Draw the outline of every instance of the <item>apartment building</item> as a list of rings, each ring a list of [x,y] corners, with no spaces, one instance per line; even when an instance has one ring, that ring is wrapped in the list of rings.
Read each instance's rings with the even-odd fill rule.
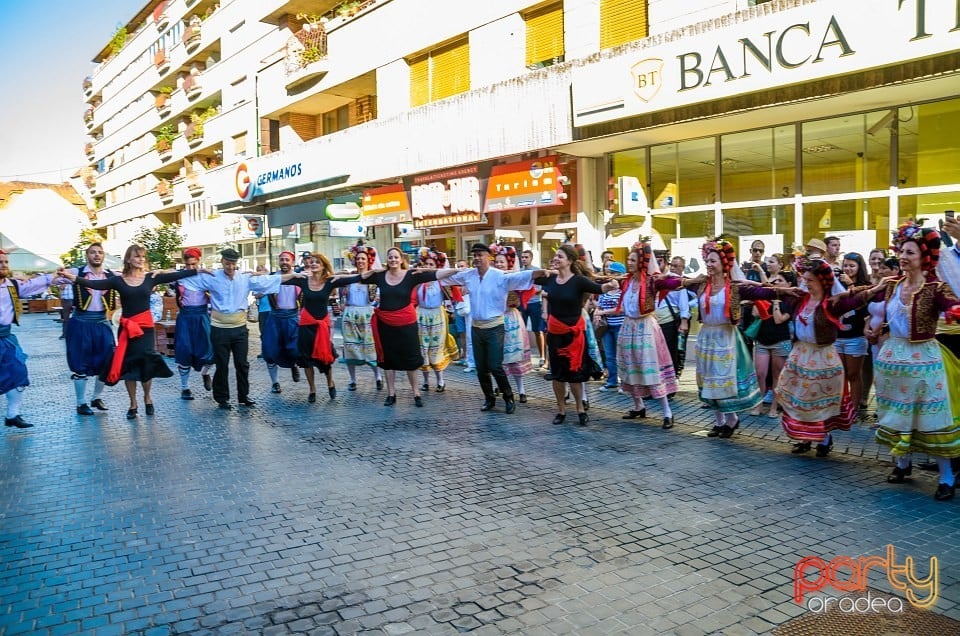
[[[380,247],[428,243],[460,258],[472,242],[500,240],[547,255],[570,235],[593,249],[625,250],[642,232],[676,253],[695,256],[703,236],[724,232],[747,241],[762,237],[775,252],[812,236],[840,235],[848,250],[887,245],[889,229],[910,215],[933,219],[960,197],[960,164],[946,159],[960,149],[960,17],[952,0],[909,0],[879,4],[865,0],[579,0],[529,1],[329,0],[235,0],[217,9],[242,18],[249,31],[246,65],[216,55],[213,65],[237,70],[218,74],[218,94],[227,95],[240,77],[249,87],[244,129],[234,129],[209,145],[218,163],[204,172],[204,194],[188,199],[190,145],[179,137],[168,163],[151,163],[134,186],[157,207],[139,216],[182,217],[199,200],[218,217],[200,224],[251,222],[271,237],[266,249],[318,249],[336,257],[360,235]],[[144,109],[146,146],[169,120],[188,126],[182,114],[198,110],[180,94],[182,107],[166,121]],[[165,208],[151,182],[163,177],[180,188]],[[194,69],[178,59],[166,79],[176,91]],[[181,1],[170,4],[186,29],[202,1],[187,7]],[[108,201],[100,225],[135,221],[112,211]],[[238,21],[222,20],[224,42]],[[162,78],[145,89],[144,99],[160,90]]]

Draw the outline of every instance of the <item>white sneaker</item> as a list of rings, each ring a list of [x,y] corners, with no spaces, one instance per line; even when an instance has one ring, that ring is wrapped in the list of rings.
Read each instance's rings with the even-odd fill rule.
[[[475,367],[468,365],[466,365],[463,370],[466,373],[471,373],[475,371]]]

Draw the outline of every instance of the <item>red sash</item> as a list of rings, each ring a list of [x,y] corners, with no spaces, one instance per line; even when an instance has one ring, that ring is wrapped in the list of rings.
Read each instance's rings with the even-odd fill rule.
[[[548,333],[556,335],[561,335],[572,334],[573,338],[570,344],[562,348],[558,349],[558,353],[569,361],[570,370],[573,372],[578,372],[582,365],[583,356],[586,345],[585,330],[585,323],[582,317],[572,326],[567,325],[551,315],[548,319],[547,328]]]
[[[331,365],[335,360],[332,350],[332,343],[330,333],[330,320],[329,313],[321,319],[314,318],[306,309],[302,309],[299,315],[298,325],[303,326],[316,326],[317,328],[312,350],[311,357],[325,365]]]
[[[375,309],[371,320],[371,327],[374,338],[377,354],[377,360],[381,363],[384,359],[381,337],[379,331],[379,323],[382,321],[384,325],[394,327],[406,326],[417,322],[416,308],[411,304],[403,308],[392,311],[382,310],[378,308]]]
[[[107,383],[112,385],[119,381],[124,360],[129,340],[144,336],[144,329],[154,328],[154,323],[151,312],[147,310],[128,318],[121,318],[118,341],[107,377]]]

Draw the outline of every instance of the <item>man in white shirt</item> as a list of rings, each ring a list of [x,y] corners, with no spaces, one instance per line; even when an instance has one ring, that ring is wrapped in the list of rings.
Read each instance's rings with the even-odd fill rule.
[[[253,276],[238,271],[239,252],[228,247],[221,252],[221,264],[223,268],[212,275],[187,278],[180,281],[184,288],[209,292],[211,310],[211,325],[210,334],[216,368],[213,378],[213,396],[220,409],[230,410],[229,375],[229,362],[232,354],[236,375],[237,395],[239,404],[249,407],[255,406],[256,402],[249,397],[248,331],[246,321],[249,293],[265,294],[278,293],[282,277],[278,274]]]
[[[681,288],[670,292],[657,301],[655,314],[669,349],[676,374],[679,379],[684,366],[684,351],[680,347],[680,334],[685,338],[689,330],[689,322],[691,317],[689,297],[685,289]],[[668,276],[682,277],[685,264],[683,257],[677,256],[671,260]]]
[[[487,245],[478,242],[471,249],[474,268],[456,271],[448,270],[437,274],[438,280],[444,280],[446,285],[463,285],[469,292],[472,327],[472,344],[477,373],[485,399],[481,411],[489,411],[497,404],[490,376],[494,378],[505,402],[505,413],[512,414],[516,408],[513,392],[503,368],[504,327],[503,316],[508,292],[531,288],[533,277],[543,275],[545,270],[530,270],[507,273],[491,267],[491,252]]]

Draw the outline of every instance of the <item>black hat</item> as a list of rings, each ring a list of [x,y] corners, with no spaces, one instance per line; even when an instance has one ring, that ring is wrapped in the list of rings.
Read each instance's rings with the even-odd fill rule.
[[[491,253],[489,246],[483,243],[475,243],[470,250],[471,253],[478,252],[484,252]]]
[[[222,259],[228,261],[233,262],[237,262],[240,258],[240,254],[234,249],[230,248],[226,248],[220,252]]]

